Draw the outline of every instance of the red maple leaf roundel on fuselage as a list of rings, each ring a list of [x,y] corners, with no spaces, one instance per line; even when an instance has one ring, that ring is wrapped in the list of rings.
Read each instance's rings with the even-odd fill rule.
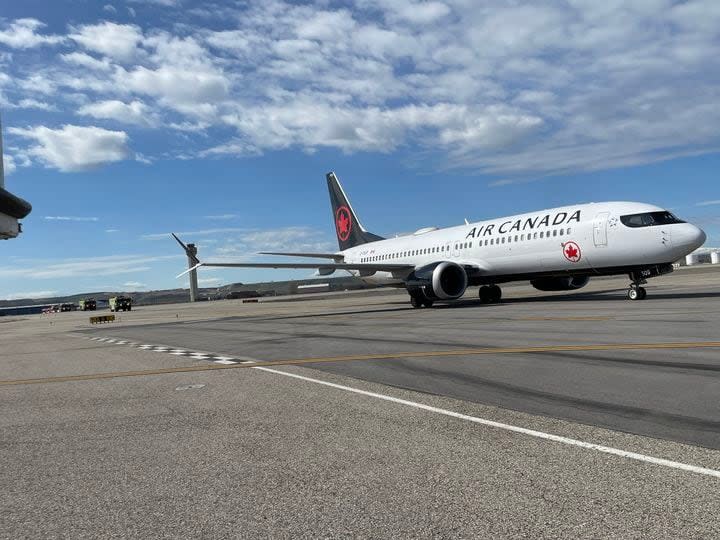
[[[563,247],[565,258],[569,261],[574,263],[579,262],[581,258],[581,254],[580,247],[574,242],[567,242]]]
[[[342,241],[346,241],[349,237],[351,232],[352,226],[352,222],[350,216],[350,212],[346,206],[341,206],[336,213],[336,226],[338,238]]]

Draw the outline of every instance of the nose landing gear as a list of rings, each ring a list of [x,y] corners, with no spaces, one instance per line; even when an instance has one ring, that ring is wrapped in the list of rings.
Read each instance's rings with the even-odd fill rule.
[[[646,289],[640,286],[648,282],[636,273],[631,273],[630,278],[632,282],[628,291],[628,298],[633,301],[642,300],[646,299],[647,293]]]

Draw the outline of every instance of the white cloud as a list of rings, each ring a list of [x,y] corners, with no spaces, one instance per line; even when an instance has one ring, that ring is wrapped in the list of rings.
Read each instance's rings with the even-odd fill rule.
[[[294,226],[277,229],[263,230],[249,230],[225,239],[223,243],[216,248],[214,254],[221,259],[253,259],[259,251],[290,251],[315,252],[326,253],[336,249],[336,245],[329,241],[325,232],[319,231],[310,227],[300,226]]]
[[[54,297],[58,295],[58,291],[54,290],[42,290],[40,291],[18,292],[5,296],[2,300],[12,300],[33,299],[37,299]]]
[[[17,167],[14,159],[12,155],[3,154],[4,162],[4,171],[6,175],[10,175],[14,173]]]
[[[97,24],[80,26],[68,37],[89,50],[123,61],[129,61],[135,58],[139,52],[138,45],[144,38],[138,26],[119,24],[107,21]]]
[[[131,2],[138,3],[151,4],[155,4],[161,6],[170,7],[177,6],[181,4],[182,0],[128,0]]]
[[[116,76],[117,83],[134,92],[159,98],[169,105],[189,116],[205,116],[212,115],[215,110],[212,104],[227,97],[229,84],[224,75],[212,69],[189,70],[180,66],[162,66],[156,69],[151,69],[141,66],[127,72],[117,71]]]
[[[33,140],[38,144],[27,149],[29,154],[38,158],[48,166],[56,168],[64,172],[81,171],[91,169],[101,165],[118,161],[125,159],[129,153],[127,144],[128,140],[127,134],[122,131],[112,131],[93,126],[89,127],[70,125],[66,125],[59,129],[53,129],[42,126],[38,126],[30,128],[11,128],[7,131],[13,134]]]
[[[31,18],[24,18],[18,19],[8,25],[4,30],[0,30],[0,42],[12,48],[24,49],[31,48],[46,44],[55,44],[61,42],[63,38],[59,36],[49,35],[43,35],[35,32],[45,26],[42,22]]]
[[[703,206],[720,205],[720,200],[709,200],[707,201],[698,202],[696,205],[697,206]]]
[[[110,61],[106,58],[98,59],[85,53],[77,52],[74,52],[60,55],[63,60],[68,63],[94,70],[103,71],[107,71],[111,69],[112,65]]]
[[[227,213],[229,214],[210,215],[204,216],[205,219],[214,220],[229,220],[237,218],[238,216],[239,215],[235,214]]]
[[[153,263],[184,258],[184,255],[160,256],[153,256],[129,254],[97,257],[73,258],[57,260],[38,260],[31,264],[18,264],[11,266],[0,266],[0,278],[17,278],[37,280],[82,277],[93,277],[101,275],[116,275],[138,273],[150,270]]]
[[[116,8],[112,5],[111,4],[107,4],[103,6],[103,11],[104,11],[115,14],[117,12]]]
[[[133,291],[147,288],[147,285],[143,283],[136,281],[128,281],[124,283],[123,282],[123,287],[127,290]]]
[[[174,9],[163,10],[163,21],[154,25],[146,18],[141,26],[102,21],[71,28],[58,62],[44,61],[18,50],[10,65],[27,65],[30,74],[0,80],[6,96],[21,88],[26,104],[65,104],[72,99],[77,114],[168,131],[168,154],[178,159],[219,155],[251,156],[286,148],[312,152],[325,147],[347,152],[394,152],[403,147],[414,153],[419,167],[462,168],[503,178],[496,183],[509,183],[573,171],[609,168],[716,151],[719,147],[717,93],[720,58],[717,53],[720,4],[712,0],[618,2],[575,0],[545,2],[490,0],[480,4],[466,0],[353,0],[343,3],[272,0],[224,6],[210,4],[183,12],[182,22]],[[26,19],[7,24],[0,36],[24,35],[17,43],[39,44],[62,38],[40,35],[40,22]],[[155,4],[177,5],[176,0],[156,0]],[[182,153],[170,145],[181,140]]]
[[[117,229],[106,229],[105,232],[108,233],[115,233],[120,231]]]
[[[95,222],[99,221],[99,217],[93,217],[71,216],[45,216],[43,219],[51,221],[62,221],[85,222]]]
[[[142,101],[136,100],[129,103],[125,103],[118,100],[109,100],[85,105],[78,110],[79,114],[93,117],[99,119],[111,119],[123,123],[149,126],[154,124],[157,120],[156,114]]]
[[[56,110],[55,107],[47,103],[43,102],[33,99],[21,99],[15,106],[16,108],[27,109],[35,109],[39,110],[52,111]]]
[[[246,231],[247,229],[232,227],[230,228],[219,228],[190,231],[177,232],[175,234],[181,238],[185,237],[189,237],[213,235],[228,233],[233,233]],[[166,232],[164,233],[155,233],[142,235],[140,239],[147,240],[172,240],[171,232]]]

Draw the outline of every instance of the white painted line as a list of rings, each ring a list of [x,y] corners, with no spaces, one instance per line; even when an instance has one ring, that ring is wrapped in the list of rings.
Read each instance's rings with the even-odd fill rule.
[[[165,347],[155,347],[153,350],[157,352],[168,352],[169,349]]]
[[[211,357],[208,355],[196,353],[193,353],[189,355],[194,359],[203,360],[209,359]]]
[[[224,356],[214,356],[215,359],[220,360],[235,360],[235,358],[234,357]]]
[[[237,362],[229,360],[215,360],[214,363],[229,365],[232,364],[236,364]]]
[[[244,364],[251,364],[256,363],[255,361],[247,360],[241,360],[237,363]]]
[[[259,370],[318,384],[341,390],[387,401],[483,425],[582,448],[662,466],[713,477],[720,478],[720,470],[706,468],[614,448],[520,427],[455,412],[420,403],[328,382],[264,367],[257,366],[250,369]]]
[[[108,343],[114,343],[115,341],[115,339],[106,339],[105,341]]]
[[[145,350],[151,349],[155,346],[151,345],[142,345],[138,348]]]
[[[116,341],[115,344],[118,345],[124,345],[128,343],[125,341]]]
[[[186,353],[184,352],[170,352],[170,354],[178,356],[185,356]]]
[[[186,353],[187,351],[183,349],[172,349],[171,353]]]

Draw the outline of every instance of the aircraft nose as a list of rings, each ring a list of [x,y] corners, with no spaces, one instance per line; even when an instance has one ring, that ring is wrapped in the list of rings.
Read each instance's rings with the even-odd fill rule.
[[[695,227],[697,236],[696,240],[698,245],[697,247],[701,247],[706,242],[707,238],[707,236],[705,232],[701,229],[697,227]]]
[[[706,242],[707,237],[704,231],[695,225],[689,224],[685,224],[679,238],[677,238],[686,248],[692,251],[702,246]]]

